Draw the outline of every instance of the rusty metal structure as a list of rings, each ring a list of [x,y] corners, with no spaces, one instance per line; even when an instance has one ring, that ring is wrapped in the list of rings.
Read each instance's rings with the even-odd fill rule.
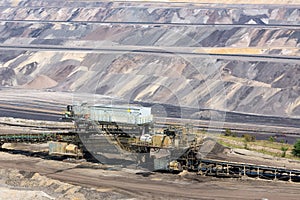
[[[0,144],[21,142],[30,143],[40,143],[49,142],[49,154],[66,156],[79,158],[96,157],[101,162],[109,162],[112,158],[113,160],[130,161],[133,155],[139,165],[143,166],[143,163],[151,164],[151,170],[163,170],[177,173],[184,170],[193,171],[203,176],[230,177],[249,177],[272,180],[279,180],[295,182],[300,182],[300,170],[296,170],[283,168],[217,160],[202,158],[200,150],[203,140],[193,133],[191,127],[179,126],[167,127],[157,130],[151,114],[151,109],[137,106],[115,106],[96,105],[92,106],[82,105],[69,105],[68,110],[67,117],[74,121],[74,129],[70,130],[42,131],[35,133],[9,134],[0,133]]]

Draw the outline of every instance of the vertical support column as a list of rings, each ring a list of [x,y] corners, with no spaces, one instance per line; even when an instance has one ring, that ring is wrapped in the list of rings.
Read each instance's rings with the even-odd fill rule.
[[[260,175],[260,170],[258,166],[257,171],[258,178],[257,176],[258,180]]]
[[[200,163],[198,167],[198,175],[199,173],[202,177],[203,174],[202,169],[202,162],[200,160]]]
[[[292,182],[292,174],[290,170],[289,177],[289,182]]]
[[[246,166],[244,164],[244,171],[243,175],[246,176]]]
[[[228,177],[229,173],[229,165],[227,163],[227,172],[226,174]]]
[[[274,174],[275,172],[274,176],[275,175],[274,179],[276,182],[277,178],[277,170],[276,168]]]

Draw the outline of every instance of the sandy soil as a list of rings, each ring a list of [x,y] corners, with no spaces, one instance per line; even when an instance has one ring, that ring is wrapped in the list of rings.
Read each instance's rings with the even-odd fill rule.
[[[299,195],[299,184],[282,182],[273,182],[261,180],[245,179],[222,179],[210,177],[202,177],[193,173],[184,173],[180,175],[144,172],[131,165],[131,168],[123,169],[117,166],[104,166],[100,164],[84,163],[86,162],[69,163],[61,161],[50,160],[46,157],[42,158],[30,157],[23,155],[16,155],[0,152],[0,199],[17,199],[21,196],[25,199],[43,199],[150,199],[265,199],[298,199]],[[225,150],[216,145],[211,158],[232,161],[265,165],[272,165],[296,169],[300,169],[298,162],[292,162],[286,159],[276,159],[248,151],[234,150]],[[22,149],[34,151],[46,151],[46,146],[30,145],[6,145],[6,147],[17,149]],[[44,122],[33,121],[34,126],[40,123],[45,126]],[[17,120],[20,125],[25,122],[21,120]],[[50,127],[55,122],[47,122]],[[2,118],[4,122],[6,118]]]
[[[207,4],[208,3],[227,4],[285,4],[283,5],[289,4],[293,4],[297,5],[300,4],[300,1],[298,0],[272,0],[267,2],[263,0],[229,0],[225,1],[215,0],[178,0],[144,0],[144,2],[175,2],[198,3],[203,3]],[[129,0],[133,2],[139,0]]]
[[[231,148],[226,148],[223,152],[222,150],[224,147],[220,145],[217,144],[215,148],[208,154],[209,158],[214,159],[224,160],[236,162],[250,163],[252,164],[263,165],[280,167],[281,168],[296,169],[300,170],[300,161],[281,157],[276,157],[258,152],[245,149]],[[278,150],[265,147],[252,145],[251,148],[254,149],[266,149],[269,151],[274,151],[274,153],[281,153],[283,152]],[[235,141],[229,140],[231,139],[226,139],[222,138],[222,140],[224,140],[232,144],[240,144]],[[221,150],[217,150],[215,149],[217,148],[221,148]],[[242,142],[241,145],[243,145]]]
[[[29,200],[33,199],[37,200],[60,199],[76,199],[80,200],[89,199],[89,197],[96,199],[110,199],[110,197],[117,199],[125,196],[106,190],[98,191],[94,188],[88,188],[72,185],[74,184],[65,183],[43,176],[38,173],[24,171],[20,171],[15,169],[0,169],[1,178],[0,179],[0,199],[25,200]]]
[[[12,194],[19,194],[24,195],[24,199],[30,199],[33,194],[35,199],[141,199],[264,199],[298,199],[299,193],[299,184],[292,183],[263,181],[261,180],[218,179],[210,177],[202,177],[193,173],[173,174],[167,174],[143,172],[134,168],[130,169],[120,169],[109,167],[105,167],[100,164],[82,163],[68,163],[60,161],[46,160],[18,155],[13,155],[1,152],[0,155],[0,161],[1,199],[19,199]]]
[[[41,75],[37,77],[30,82],[24,85],[23,87],[29,89],[41,89],[55,87],[58,83],[54,80],[50,78],[49,77],[44,75]]]

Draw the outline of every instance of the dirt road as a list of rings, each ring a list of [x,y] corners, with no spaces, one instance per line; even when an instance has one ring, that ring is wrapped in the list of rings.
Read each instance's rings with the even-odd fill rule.
[[[1,152],[0,155],[0,169],[15,169],[30,172],[38,173],[47,177],[76,185],[92,188],[111,190],[118,193],[125,194],[128,198],[143,199],[261,199],[265,198],[270,199],[298,199],[299,195],[299,184],[278,182],[270,182],[259,180],[218,179],[206,177],[202,177],[189,173],[183,176],[172,174],[150,173],[140,173],[135,169],[112,170],[111,168],[105,169],[94,169],[95,167],[101,168],[101,165],[82,164],[67,163],[62,161],[46,160],[38,158],[27,157],[22,155],[13,155]]]

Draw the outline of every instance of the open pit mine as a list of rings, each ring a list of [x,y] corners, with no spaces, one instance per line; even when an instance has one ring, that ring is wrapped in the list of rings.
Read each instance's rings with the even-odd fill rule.
[[[3,0],[0,7],[0,199],[129,199],[299,199],[300,163],[297,153],[297,143],[300,137],[300,0],[275,0],[268,2],[257,0],[234,0],[134,1],[99,1],[82,0],[76,1],[42,0]]]

